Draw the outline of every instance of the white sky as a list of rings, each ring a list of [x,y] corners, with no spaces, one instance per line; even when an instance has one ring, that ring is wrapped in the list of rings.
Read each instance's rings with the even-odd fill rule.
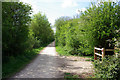
[[[87,7],[88,7],[92,4],[89,3],[94,2],[98,0],[20,0],[20,1],[31,4],[33,9],[33,14],[35,14],[39,12],[39,11],[46,14],[47,17],[49,21],[52,25],[54,25],[55,19],[56,19],[62,16],[68,16],[72,17],[77,14],[79,14],[79,11],[85,11]],[[115,1],[117,0],[113,0]]]
[[[49,22],[53,25],[54,25],[55,19],[56,19],[62,16],[68,16],[72,17],[74,15],[78,13],[77,10],[80,9],[83,11],[85,11],[85,8],[89,6],[91,0],[20,0],[20,1],[31,4],[33,9],[33,14],[35,14],[39,12],[40,11],[44,13],[45,13],[48,18]]]

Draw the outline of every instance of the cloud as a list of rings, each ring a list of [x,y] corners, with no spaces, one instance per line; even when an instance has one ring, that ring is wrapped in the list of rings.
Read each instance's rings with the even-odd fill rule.
[[[88,9],[84,8],[80,8],[82,9],[78,9],[77,8],[76,13],[79,14],[82,12],[86,11]]]
[[[78,6],[77,2],[73,0],[64,0],[62,4],[62,8],[73,7],[74,7]]]

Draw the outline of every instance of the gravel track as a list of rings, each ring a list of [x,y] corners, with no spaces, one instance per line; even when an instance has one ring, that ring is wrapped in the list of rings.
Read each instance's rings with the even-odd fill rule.
[[[81,74],[86,73],[88,73],[86,74],[93,73],[93,67],[90,61],[84,61],[89,58],[78,57],[72,56],[67,57],[65,56],[59,56],[56,51],[55,48],[55,42],[53,42],[50,44],[40,52],[40,54],[29,64],[22,70],[14,75],[12,78],[64,78],[64,73],[74,73],[83,75]]]

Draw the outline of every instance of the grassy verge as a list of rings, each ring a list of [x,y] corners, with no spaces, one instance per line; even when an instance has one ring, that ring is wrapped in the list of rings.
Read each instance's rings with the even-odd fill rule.
[[[72,55],[63,50],[63,48],[59,46],[56,46],[56,51],[60,54],[58,55],[65,56],[72,56]]]
[[[72,55],[70,54],[61,47],[60,46],[56,46],[56,50],[59,54],[61,56],[81,56],[79,57],[91,58],[86,60],[87,61],[93,61],[94,60],[94,56],[84,56],[76,55]]]
[[[8,62],[2,65],[2,76],[3,78],[7,78],[13,75],[17,72],[24,68],[28,63],[30,63],[31,60],[36,57],[39,52],[40,51],[45,47],[41,47],[41,48],[34,49],[30,51],[25,53],[25,54],[14,57],[12,56],[10,57]]]

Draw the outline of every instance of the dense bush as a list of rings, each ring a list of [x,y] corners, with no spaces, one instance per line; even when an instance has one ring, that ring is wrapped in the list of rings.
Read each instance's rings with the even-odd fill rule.
[[[27,50],[28,50],[29,47],[27,46],[29,45],[27,41],[28,41],[29,37],[28,36],[29,32],[29,28],[28,25],[31,20],[31,19],[30,15],[32,11],[31,10],[31,6],[27,4],[23,4],[22,2],[3,2],[2,5],[2,50],[3,60],[6,55],[6,57],[9,56],[18,55],[23,53]]]
[[[113,2],[100,2],[97,6],[94,4],[93,3],[92,7],[88,8],[88,9],[84,14],[83,12],[82,18],[85,22],[85,25],[84,23],[82,24],[86,26],[84,26],[84,30],[89,34],[85,37],[89,37],[87,39],[90,46],[94,47],[95,46],[99,47],[112,48],[114,47],[114,39],[119,37],[120,35],[120,34],[118,34],[117,30],[119,30],[120,28],[119,21],[120,23],[119,16],[120,18],[119,11],[120,7],[117,3]]]
[[[39,47],[50,42],[54,40],[54,33],[52,29],[51,30],[51,26],[46,16],[41,14],[40,12],[38,13],[33,16],[33,17],[30,28],[33,33],[32,35],[34,36],[35,42],[34,47]]]
[[[56,20],[56,25],[55,23],[56,29],[56,44],[57,44],[62,47],[64,48],[64,50],[71,54],[77,53],[78,55],[78,50],[77,50],[79,46],[79,41],[78,36],[76,30],[78,26],[78,21],[80,20],[76,19],[73,20],[67,17],[61,17],[60,19]]]
[[[113,48],[115,44],[115,39],[119,39],[117,38],[120,37],[119,31],[120,27],[119,22],[120,24],[120,17],[119,12],[120,7],[117,3],[113,2],[101,2],[97,5],[94,3],[92,3],[92,7],[90,7],[83,13],[81,13],[80,18],[74,19],[69,19],[65,17],[57,19],[55,23],[56,29],[56,42],[58,45],[59,46],[63,47],[67,52],[71,54],[86,55],[93,55],[93,50],[96,45],[96,47]]]
[[[94,65],[95,69],[95,77],[98,78],[109,78],[120,79],[120,58],[116,58],[115,56],[109,56],[105,58],[104,58],[103,62],[98,61],[100,60],[95,61]]]

